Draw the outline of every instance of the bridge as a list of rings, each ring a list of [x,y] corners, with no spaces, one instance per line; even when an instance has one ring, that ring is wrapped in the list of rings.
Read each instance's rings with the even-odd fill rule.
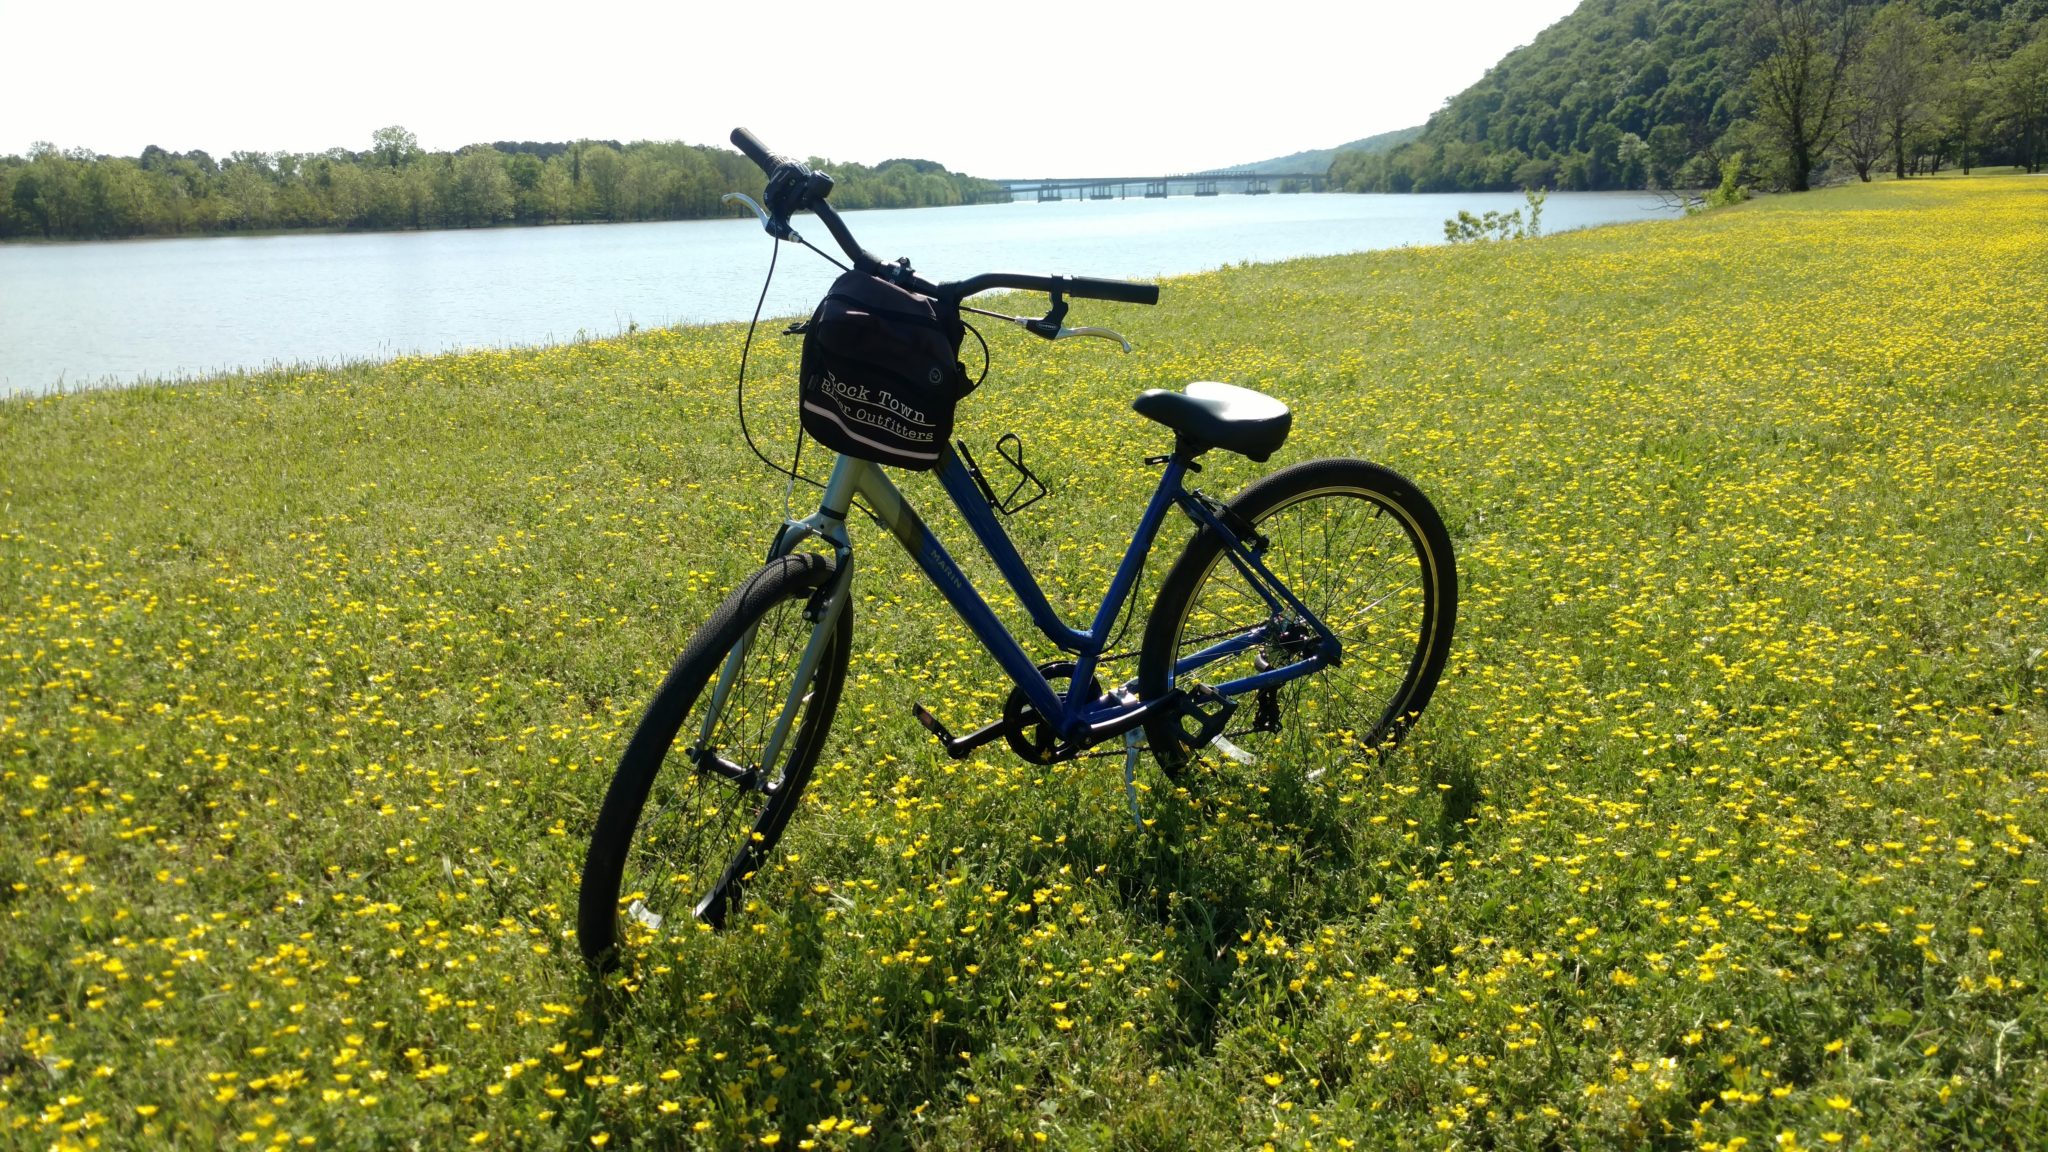
[[[1004,186],[1014,199],[1035,199],[1041,202],[1084,199],[1095,200],[1126,199],[1134,195],[1151,200],[1175,195],[1213,196],[1225,193],[1255,195],[1277,192],[1323,192],[1328,186],[1328,172],[1270,173],[1241,170],[1220,170],[1208,172],[1145,176],[1124,176],[998,179],[991,182]]]

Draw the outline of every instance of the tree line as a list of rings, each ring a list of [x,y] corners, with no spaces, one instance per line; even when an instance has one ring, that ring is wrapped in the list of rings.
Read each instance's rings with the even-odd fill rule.
[[[24,156],[0,156],[0,238],[81,239],[306,229],[431,229],[515,224],[680,220],[731,214],[719,197],[732,190],[758,195],[764,182],[758,168],[735,152],[674,142],[587,140],[560,143],[496,142],[441,153],[422,150],[411,132],[396,126],[373,132],[370,147],[360,153],[338,148],[318,153],[234,152],[218,160],[203,151],[173,152],[151,145],[137,157],[120,157],[38,143]],[[1003,186],[951,172],[935,162],[903,159],[871,167],[813,160],[835,176],[834,204],[843,209],[943,206],[1008,200]]]
[[[2048,166],[2048,0],[1587,0],[1575,12],[1502,60],[1481,82],[1445,103],[1415,142],[1381,154],[1340,153],[1331,164],[1332,186],[1351,191],[1692,189],[1714,185],[1733,160],[1747,183],[1802,190],[1816,180],[1889,173],[1902,178],[1951,166],[2018,165],[2037,172]]]

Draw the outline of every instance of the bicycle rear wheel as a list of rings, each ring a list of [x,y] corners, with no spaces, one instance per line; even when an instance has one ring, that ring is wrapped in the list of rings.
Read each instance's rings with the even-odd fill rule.
[[[763,750],[785,704],[814,624],[805,617],[806,603],[834,577],[835,565],[829,557],[800,553],[771,561],[735,590],[692,637],[645,712],[615,771],[590,841],[579,893],[578,938],[584,957],[599,963],[698,921],[721,928],[734,899],[780,838],[822,748],[843,684],[851,642],[852,606],[845,606],[774,765],[763,763]],[[716,689],[730,659],[737,662],[722,702]]]
[[[1323,459],[1291,466],[1259,480],[1228,502],[1232,514],[1256,528],[1252,545],[1269,572],[1341,640],[1342,663],[1242,697],[1220,740],[1208,748],[1247,763],[1279,758],[1309,766],[1333,753],[1346,755],[1393,746],[1427,704],[1448,657],[1456,608],[1456,575],[1450,540],[1435,509],[1412,483],[1389,469],[1357,459]],[[1263,641],[1186,672],[1178,680],[1215,685],[1309,658],[1317,638],[1291,611],[1276,612],[1226,554],[1221,536],[1205,529],[1191,540],[1162,583],[1142,643],[1137,686],[1146,700],[1163,694],[1176,683],[1176,664],[1257,629]],[[1147,724],[1147,741],[1163,769],[1178,777],[1190,758],[1173,716]]]

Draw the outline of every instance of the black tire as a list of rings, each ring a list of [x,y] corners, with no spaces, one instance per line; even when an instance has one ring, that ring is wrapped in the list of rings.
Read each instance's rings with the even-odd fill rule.
[[[1269,541],[1261,562],[1339,637],[1344,645],[1344,663],[1285,683],[1266,702],[1246,693],[1225,729],[1225,739],[1249,753],[1307,761],[1335,747],[1345,754],[1392,747],[1426,705],[1446,664],[1455,619],[1457,583],[1451,544],[1436,510],[1412,483],[1389,469],[1358,459],[1322,459],[1297,464],[1258,480],[1227,503],[1230,510]],[[1194,535],[1162,583],[1143,637],[1137,687],[1146,700],[1168,692],[1175,661],[1234,632],[1265,623],[1271,615],[1236,566],[1226,560],[1220,535],[1206,529]],[[1303,657],[1300,649],[1277,643],[1239,653],[1197,670],[1196,680],[1211,685],[1253,674],[1258,660],[1275,667]],[[1149,722],[1147,740],[1162,768],[1177,778],[1188,765],[1175,716]],[[1277,706],[1279,731],[1257,730],[1259,713]],[[1361,606],[1348,612],[1342,605],[1351,599]]]
[[[591,837],[579,893],[578,934],[581,951],[591,962],[608,963],[635,936],[691,925],[691,917],[720,928],[741,887],[776,846],[822,749],[843,686],[851,642],[852,606],[844,608],[801,714],[790,728],[779,769],[765,771],[759,752],[778,714],[813,626],[804,616],[806,604],[834,575],[830,557],[800,553],[769,562],[735,590],[694,634],[647,708],[615,771]],[[713,731],[713,750],[728,770],[752,770],[744,783],[698,766],[689,756],[728,654],[751,632],[754,641]]]

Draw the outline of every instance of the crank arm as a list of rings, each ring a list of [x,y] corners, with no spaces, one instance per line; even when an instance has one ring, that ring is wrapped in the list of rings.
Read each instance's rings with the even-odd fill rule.
[[[966,759],[977,749],[1010,735],[1016,724],[1009,720],[999,720],[976,731],[956,738],[924,705],[918,704],[913,707],[914,716],[921,725],[938,740],[951,758],[958,760]]]

